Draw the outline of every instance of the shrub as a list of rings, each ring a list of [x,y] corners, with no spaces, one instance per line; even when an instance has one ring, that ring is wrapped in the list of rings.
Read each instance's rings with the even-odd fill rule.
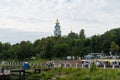
[[[92,64],[90,68],[90,72],[93,72],[97,70],[97,68],[95,64]]]

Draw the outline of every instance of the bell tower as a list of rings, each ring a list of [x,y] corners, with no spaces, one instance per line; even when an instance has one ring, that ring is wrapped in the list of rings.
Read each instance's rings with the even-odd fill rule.
[[[61,32],[59,22],[57,18],[56,23],[54,33],[55,38],[56,37],[61,36]]]

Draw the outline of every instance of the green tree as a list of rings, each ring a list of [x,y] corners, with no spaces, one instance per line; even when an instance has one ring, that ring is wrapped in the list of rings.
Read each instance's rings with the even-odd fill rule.
[[[51,59],[53,56],[53,52],[52,54],[53,50],[52,52],[53,48],[52,50],[53,46],[52,48],[53,45],[51,40],[46,40],[44,44],[42,45],[41,50],[41,58]]]
[[[112,53],[113,54],[118,53],[118,52],[120,48],[113,40],[111,43],[110,50]]]
[[[63,44],[55,44],[54,47],[54,54],[55,54],[57,58],[66,58],[64,57],[68,56],[68,52],[69,46],[65,43],[61,43]]]
[[[72,32],[68,34],[68,38],[75,39],[79,38],[78,37],[78,34],[71,31]]]
[[[90,48],[92,53],[95,53],[103,51],[102,50],[100,44],[101,46],[100,37],[99,35],[95,35],[91,37],[90,42]]]
[[[79,31],[79,38],[83,40],[86,38],[84,29],[81,29],[80,33]]]
[[[9,59],[10,55],[11,56],[8,52],[9,48],[11,47],[10,43],[5,43],[1,45],[1,49],[0,56],[1,59],[5,59],[5,60]]]
[[[20,61],[21,60],[32,57],[33,55],[34,57],[33,47],[32,43],[29,41],[22,41],[17,47],[17,57]]]

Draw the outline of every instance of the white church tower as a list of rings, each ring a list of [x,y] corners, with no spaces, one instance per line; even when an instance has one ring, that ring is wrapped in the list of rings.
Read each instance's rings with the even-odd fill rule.
[[[56,23],[54,33],[55,38],[56,37],[61,36],[61,32],[59,22],[57,18]]]

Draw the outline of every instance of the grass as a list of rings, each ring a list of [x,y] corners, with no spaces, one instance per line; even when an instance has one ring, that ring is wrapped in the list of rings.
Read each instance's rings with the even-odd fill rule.
[[[42,71],[41,73],[37,74],[36,74],[31,71],[29,71],[31,72],[27,74],[27,77],[34,78],[40,80],[38,79],[49,80],[120,80],[120,70],[118,69],[99,69],[94,65],[92,65],[90,69],[76,68],[53,68],[52,70],[46,71],[48,72]],[[45,62],[48,60],[36,60],[38,61],[34,60],[28,61],[31,63],[38,63]],[[10,66],[7,64],[3,64],[1,65],[0,66]],[[30,66],[33,67],[35,66]],[[37,67],[36,65],[35,67]]]
[[[120,70],[118,69],[98,69],[94,71],[91,71],[91,69],[87,69],[75,68],[55,68],[47,72],[42,72],[39,74],[35,74],[29,75],[36,78],[42,78],[46,80],[49,80],[47,79],[52,80],[120,80],[120,75],[119,77],[120,73]]]

